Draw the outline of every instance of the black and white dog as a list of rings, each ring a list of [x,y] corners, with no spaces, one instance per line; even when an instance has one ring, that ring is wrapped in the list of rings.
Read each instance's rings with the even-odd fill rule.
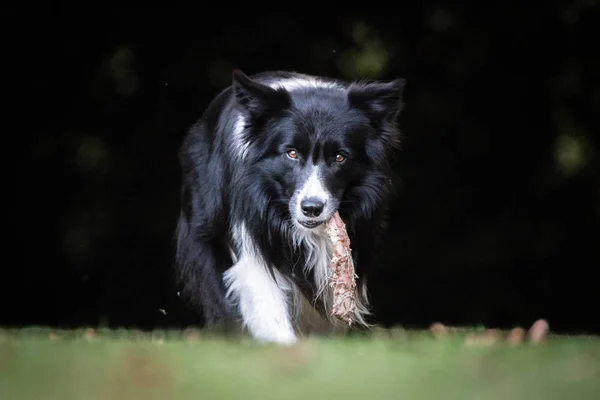
[[[268,72],[249,77],[237,69],[233,74],[233,83],[214,99],[200,120],[192,127],[184,141],[180,154],[180,160],[183,173],[181,210],[176,233],[176,263],[182,294],[203,316],[207,326],[239,322],[258,341],[293,344],[300,334],[298,320],[303,297],[331,323],[336,323],[329,315],[332,291],[328,283],[331,244],[324,232],[324,224],[337,210],[346,224],[358,277],[357,304],[354,319],[360,325],[368,325],[365,318],[369,314],[365,278],[366,271],[372,266],[377,245],[384,228],[390,184],[390,159],[400,140],[396,119],[401,109],[404,79],[387,82],[347,82],[286,72]]]

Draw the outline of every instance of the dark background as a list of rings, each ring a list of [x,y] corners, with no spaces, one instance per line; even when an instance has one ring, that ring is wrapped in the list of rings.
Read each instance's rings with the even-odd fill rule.
[[[3,77],[5,157],[13,186],[4,193],[11,201],[3,272],[0,278],[1,326],[42,325],[65,327],[108,325],[148,329],[182,327],[194,322],[194,316],[185,312],[172,285],[173,233],[178,212],[180,176],[177,154],[184,132],[200,115],[214,95],[230,82],[233,67],[250,73],[280,68],[347,79],[404,77],[408,82],[401,124],[405,138],[395,166],[397,189],[393,204],[391,227],[383,245],[382,260],[370,287],[378,321],[384,325],[426,326],[433,322],[510,327],[546,318],[555,332],[600,332],[596,302],[600,299],[595,271],[600,265],[600,79],[600,1],[550,2],[534,7],[478,2],[457,6],[442,2],[378,8],[380,16],[359,12],[342,15],[308,7],[306,15],[283,13],[206,9],[199,3],[190,9],[60,8],[4,9]]]

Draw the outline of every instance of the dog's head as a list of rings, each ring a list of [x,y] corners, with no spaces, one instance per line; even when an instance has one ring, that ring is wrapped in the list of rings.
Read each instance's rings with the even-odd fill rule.
[[[242,156],[248,158],[248,167],[254,169],[256,180],[267,180],[270,199],[285,203],[292,223],[299,229],[310,230],[324,223],[341,207],[365,207],[368,202],[376,202],[387,180],[388,158],[400,139],[394,123],[400,110],[404,80],[385,82],[347,83],[295,75],[257,79],[252,79],[236,69],[233,75],[233,92],[244,119],[244,129],[237,139],[239,149],[245,149]]]

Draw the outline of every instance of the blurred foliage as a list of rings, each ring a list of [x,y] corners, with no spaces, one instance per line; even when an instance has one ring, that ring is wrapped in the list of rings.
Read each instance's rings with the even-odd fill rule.
[[[458,332],[435,338],[428,332],[414,332],[397,329],[368,337],[333,338],[303,341],[291,347],[258,344],[250,340],[208,336],[198,331],[181,332],[159,331],[143,334],[132,331],[49,331],[33,330],[0,333],[0,398],[25,400],[43,398],[48,400],[89,399],[262,399],[388,399],[392,398],[481,400],[510,399],[543,400],[573,398],[580,400],[597,399],[600,388],[599,372],[600,348],[598,340],[582,337],[555,337],[541,345],[489,342],[484,335],[474,342],[472,333]]]
[[[9,47],[17,90],[12,105],[26,111],[21,123],[27,128],[12,133],[18,144],[15,224],[16,277],[3,280],[2,296],[20,305],[2,314],[2,323],[82,324],[108,320],[108,324],[148,327],[189,323],[194,317],[185,314],[171,285],[172,237],[178,210],[180,177],[177,154],[183,135],[218,91],[229,84],[233,67],[252,73],[276,68],[349,79],[408,79],[402,124],[405,138],[395,164],[396,195],[379,267],[370,280],[373,302],[381,322],[423,325],[438,320],[454,323],[521,324],[545,316],[560,330],[600,330],[600,326],[587,315],[583,306],[599,299],[592,270],[600,264],[600,172],[599,163],[600,97],[598,45],[599,1],[558,1],[535,7],[471,2],[460,6],[447,2],[408,4],[387,15],[348,14],[337,18],[322,14],[261,13],[255,17],[228,14],[207,16],[185,9],[95,9],[93,18],[73,10],[11,10],[12,22],[45,33],[38,36],[18,36]],[[25,302],[14,296],[17,288],[28,292]]]

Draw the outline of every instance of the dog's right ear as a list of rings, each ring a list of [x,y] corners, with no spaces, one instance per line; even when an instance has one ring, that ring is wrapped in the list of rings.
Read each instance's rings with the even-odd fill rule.
[[[233,71],[232,86],[237,103],[248,111],[252,117],[263,116],[278,110],[281,110],[289,106],[291,102],[289,95],[285,89],[275,89],[257,82],[253,80],[241,71],[237,69]]]

